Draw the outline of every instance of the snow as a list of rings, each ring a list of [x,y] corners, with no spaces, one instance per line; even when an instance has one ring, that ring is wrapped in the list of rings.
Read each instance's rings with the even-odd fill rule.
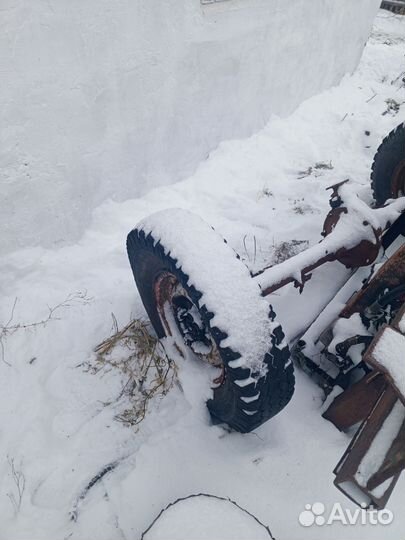
[[[235,251],[205,222],[200,217],[185,210],[177,209],[168,209],[151,215],[139,223],[136,228],[144,231],[146,235],[151,234],[156,242],[160,242],[166,252],[178,261],[178,265],[189,278],[188,283],[195,286],[202,294],[199,304],[215,315],[209,323],[229,335],[220,342],[221,347],[229,347],[240,354],[240,358],[230,362],[230,368],[246,368],[251,370],[253,380],[265,376],[266,372],[264,357],[269,350],[270,336],[276,324],[269,319],[269,304],[261,295],[260,289],[252,278],[246,265],[237,259]]]
[[[231,502],[203,495],[199,495],[185,500],[180,501],[166,509],[144,536],[144,540],[188,540],[192,538],[196,540],[210,540],[214,539],[229,540],[268,540],[271,536],[267,529],[247,513]]]
[[[15,465],[25,476],[25,488],[17,514],[7,494],[18,494],[7,459],[0,460],[0,540],[52,540],[56,538],[111,540],[138,538],[167,503],[193,493],[206,492],[233,499],[270,527],[275,538],[295,540],[330,538],[341,540],[398,540],[404,532],[405,518],[403,511],[404,478],[400,479],[388,506],[396,518],[382,530],[376,526],[300,527],[297,517],[306,505],[321,500],[328,508],[339,501],[345,509],[355,506],[333,486],[333,470],[350,441],[321,417],[322,393],[303,373],[296,369],[297,388],[290,405],[280,414],[248,436],[230,432],[211,424],[205,401],[204,365],[184,362],[180,369],[181,388],[176,386],[164,399],[155,402],[137,433],[114,420],[122,405],[116,401],[123,384],[118,374],[112,372],[99,376],[88,373],[82,365],[92,357],[92,348],[111,333],[111,311],[121,326],[145,313],[134,285],[125,250],[125,236],[142,218],[171,206],[195,212],[216,229],[255,271],[272,262],[276,248],[283,242],[298,240],[317,244],[328,207],[327,186],[350,177],[369,193],[368,182],[371,160],[382,138],[405,118],[403,106],[397,115],[385,114],[387,98],[405,101],[400,75],[403,71],[405,19],[381,11],[358,70],[336,87],[305,101],[289,118],[272,117],[264,129],[247,139],[223,142],[186,180],[150,191],[142,197],[119,202],[107,201],[93,212],[90,225],[77,242],[69,246],[33,247],[15,251],[0,260],[0,322],[8,322],[16,296],[13,323],[29,323],[47,318],[48,310],[76,291],[87,292],[88,302],[76,301],[58,311],[55,318],[45,325],[2,336],[5,362],[0,360],[0,443],[2,456],[13,458]],[[302,296],[290,285],[270,298],[289,341],[305,330],[351,273],[335,262],[314,272],[314,279],[306,284]],[[69,515],[87,484],[110,463],[118,463],[79,503],[76,522]],[[332,162],[333,168],[303,177],[301,173],[318,161]],[[120,162],[113,154],[119,173]],[[290,77],[298,85],[301,78]]]
[[[360,464],[357,472],[355,476],[360,485],[365,487],[370,477],[380,468],[389,449],[398,434],[401,427],[405,420],[405,406],[398,400],[395,404],[391,412],[384,422],[380,430],[377,434],[372,442],[370,447]],[[388,487],[386,481],[375,489],[373,493],[377,496],[382,496]]]
[[[265,125],[271,114],[288,115],[305,99],[337,83],[356,68],[380,0],[310,0],[270,0],[233,0],[202,8],[199,0],[85,0],[2,0],[0,7],[0,73],[7,83],[1,85],[0,164],[2,191],[0,210],[0,252],[38,245],[57,248],[79,240],[91,223],[92,211],[109,198],[119,201],[141,196],[154,187],[187,178],[222,140],[250,135]]]
[[[393,382],[405,401],[405,336],[390,327],[385,327],[381,334],[373,349],[372,356],[378,363],[384,367],[392,378]]]

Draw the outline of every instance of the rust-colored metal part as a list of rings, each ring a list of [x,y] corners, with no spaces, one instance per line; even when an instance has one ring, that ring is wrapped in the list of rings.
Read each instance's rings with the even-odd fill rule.
[[[336,260],[348,268],[357,268],[370,265],[377,259],[381,245],[381,241],[380,232],[373,230],[376,239],[375,243],[363,239],[358,245],[353,248],[348,249],[342,248],[336,254]]]
[[[213,382],[216,388],[217,387],[221,386],[224,384],[226,376],[224,365],[222,365],[221,370],[221,372],[219,376],[213,380]]]
[[[338,207],[330,210],[325,219],[323,226],[322,236],[325,237],[329,235],[333,230],[338,222],[342,214],[347,214],[347,209],[344,207]]]
[[[377,258],[381,245],[381,239],[382,231],[373,229],[375,239],[374,243],[367,240],[360,241],[358,245],[350,249],[342,248],[335,253],[335,259],[348,268],[356,268],[369,265]],[[331,234],[342,215],[348,213],[348,209],[344,205],[339,192],[340,188],[349,181],[346,180],[328,187],[327,190],[333,190],[329,202],[332,208],[325,219],[323,227],[322,236],[325,237]],[[371,226],[366,220],[363,223],[364,227]]]
[[[405,406],[405,395],[403,395],[397,385],[392,376],[385,366],[380,363],[374,352],[376,347],[384,333],[389,329],[393,332],[396,332],[402,335],[400,332],[391,326],[387,325],[383,325],[379,331],[378,331],[369,347],[363,356],[363,358],[366,362],[369,365],[376,370],[383,374],[388,382],[396,392],[398,397],[403,403]],[[404,352],[404,364],[405,362],[405,350]]]
[[[370,412],[381,395],[387,386],[385,378],[381,373],[373,371],[351,386],[348,389],[337,396],[322,416],[327,420],[333,423],[339,430],[344,431],[364,420]]]
[[[376,483],[384,474],[377,475],[382,470],[386,470],[386,458],[381,468],[367,479],[363,479],[359,474],[360,467],[372,443],[398,400],[398,396],[393,388],[389,384],[379,398],[369,414],[360,427],[334,471],[336,477],[334,483],[336,487],[357,504],[365,503],[378,509],[384,508],[402,472],[402,468],[394,468],[394,475],[390,476],[391,480],[384,491],[380,493],[373,490],[382,483]],[[391,443],[387,442],[386,456],[390,455]],[[373,488],[368,487],[370,480]]]
[[[374,243],[367,240],[362,240],[355,247],[347,249],[343,248],[339,249],[335,254],[335,259],[348,268],[357,268],[363,266],[367,266],[377,259],[381,245],[381,240],[382,230],[376,230],[372,228],[375,239]],[[326,237],[332,232],[342,215],[348,213],[347,209],[344,205],[339,192],[340,188],[348,182],[348,179],[337,184],[331,186],[326,189],[333,190],[329,201],[332,208],[328,214],[324,222],[322,236]],[[369,227],[370,225],[365,219],[363,222],[364,227]]]
[[[394,440],[385,458],[383,463],[377,472],[372,475],[369,479],[366,486],[368,490],[372,491],[387,480],[395,476],[400,471],[405,470],[405,421],[402,425],[398,434]]]
[[[343,206],[343,202],[339,191],[342,186],[348,183],[349,183],[349,179],[347,179],[342,181],[335,184],[331,185],[326,188],[327,191],[331,189],[332,193],[329,200],[329,203],[332,209],[338,208]]]
[[[337,259],[334,253],[325,256],[320,259],[313,264],[307,266],[302,269],[300,273],[301,275],[299,280],[292,276],[289,276],[283,279],[271,286],[266,288],[262,291],[262,295],[266,296],[272,293],[290,283],[294,283],[294,286],[299,289],[300,294],[303,290],[305,283],[311,279],[312,275],[312,271],[321,266],[327,262],[331,262]]]
[[[302,293],[305,283],[311,279],[313,270],[328,262],[337,261],[349,268],[357,268],[370,265],[377,259],[382,243],[383,230],[374,228],[366,219],[359,223],[359,216],[356,211],[357,225],[364,227],[365,233],[359,236],[358,244],[349,248],[339,246],[332,239],[335,228],[342,216],[349,214],[349,210],[344,204],[339,189],[349,181],[346,180],[328,188],[332,190],[332,194],[330,198],[330,204],[332,208],[325,219],[322,232],[323,240],[305,252],[307,255],[303,257],[300,253],[290,260],[289,267],[284,276],[280,271],[284,263],[279,264],[275,267],[266,267],[254,276],[262,287],[262,295],[267,296],[291,282]],[[374,237],[373,241],[369,240],[370,236]]]
[[[347,249],[346,248],[342,248],[337,251],[334,258],[336,260],[348,268],[356,268],[369,265],[377,259],[381,246],[381,237],[382,231],[373,229],[375,239],[374,243],[367,240],[362,240],[355,247]],[[324,223],[322,235],[326,237],[331,233],[342,215],[347,213],[347,209],[344,207],[340,207],[331,210],[328,214]],[[365,221],[362,223],[365,227],[369,226],[369,222]]]
[[[306,282],[310,280],[312,276],[312,271],[328,262],[338,261],[348,268],[356,268],[369,265],[376,260],[380,250],[381,244],[381,231],[373,230],[376,240],[374,244],[366,240],[361,240],[358,245],[350,249],[342,248],[332,253],[328,253],[313,263],[300,269],[300,281],[294,275],[290,275],[268,287],[262,291],[262,295],[266,296],[272,293],[290,283],[294,283],[295,287],[302,291]],[[332,232],[340,216],[345,213],[346,208],[338,208],[331,211],[327,217],[324,226],[324,231],[326,236]],[[364,226],[366,227],[370,225],[365,222]],[[268,269],[267,267],[263,272]]]
[[[391,289],[399,286],[405,284],[405,243],[389,258],[377,272],[370,282],[352,297],[341,312],[340,317],[348,318],[354,313],[361,312],[374,301],[377,299],[378,295],[382,293],[385,289]]]
[[[392,198],[397,198],[405,193],[405,159],[399,163],[395,169],[392,179],[391,188],[391,192]]]
[[[397,328],[405,312],[405,304],[394,320],[392,326],[384,325],[379,331],[363,356],[363,360],[374,370],[336,397],[323,416],[341,430],[346,430],[362,421],[362,423],[342,458],[334,471],[336,475],[335,484],[343,493],[359,505],[365,502],[369,505],[380,509],[385,506],[401,473],[405,468],[405,397],[395,383],[390,373],[378,360],[375,349],[381,338],[387,330],[400,333]],[[369,466],[362,469],[362,465],[377,435],[386,422],[394,422],[394,441],[387,437],[386,447],[381,449],[381,440],[378,444],[380,454],[384,456],[382,461],[365,479],[364,475]],[[403,415],[399,417],[399,430],[395,425],[398,421],[397,417],[391,417],[394,406],[402,408]],[[370,461],[374,466],[374,459]]]
[[[174,275],[169,272],[162,272],[155,281],[154,286],[154,292],[157,308],[164,327],[165,331],[168,336],[172,336],[172,331],[167,319],[164,307],[166,302],[170,302],[173,295],[174,289],[177,283],[177,279]]]
[[[154,293],[158,312],[163,326],[165,330],[166,335],[175,338],[177,332],[180,328],[171,327],[177,324],[172,308],[173,298],[178,295],[184,296],[192,303],[187,293],[183,288],[174,274],[166,271],[160,273],[157,277],[154,283]],[[219,376],[213,380],[214,387],[221,386],[225,380],[226,374],[224,365],[217,347],[211,335],[210,337],[211,345],[211,351],[206,354],[193,351],[196,356],[201,360],[221,370]],[[181,346],[177,343],[174,344],[181,356],[184,356]],[[169,305],[173,315],[168,318],[165,307]]]

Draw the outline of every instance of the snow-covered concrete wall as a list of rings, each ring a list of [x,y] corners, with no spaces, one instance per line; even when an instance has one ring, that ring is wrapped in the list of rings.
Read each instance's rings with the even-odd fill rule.
[[[223,139],[246,136],[264,125],[271,113],[287,115],[304,99],[336,83],[357,65],[380,0],[229,0],[202,6],[200,0],[0,0],[0,164],[1,186],[0,213],[0,247],[4,251],[24,245],[56,245],[79,237],[91,217],[91,210],[108,197],[118,200],[136,196],[155,186],[169,183],[188,176],[200,161]]]

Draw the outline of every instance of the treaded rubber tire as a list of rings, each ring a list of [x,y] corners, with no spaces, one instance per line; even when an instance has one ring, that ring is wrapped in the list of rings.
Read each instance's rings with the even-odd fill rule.
[[[398,194],[392,193],[392,182],[395,171],[399,164],[405,160],[405,124],[402,123],[390,132],[383,140],[376,152],[372,166],[371,179],[371,185],[375,201],[377,206],[382,206],[389,198],[395,198]]]
[[[215,314],[207,310],[206,305],[199,305],[203,294],[194,286],[189,284],[189,277],[181,270],[181,261],[172,258],[161,243],[153,238],[152,233],[147,234],[142,230],[135,229],[129,233],[127,240],[127,251],[137,287],[151,322],[159,338],[165,337],[165,332],[157,309],[154,291],[154,283],[160,273],[167,271],[175,275],[197,308],[219,351],[225,372],[225,379],[221,386],[213,389],[213,398],[206,403],[215,424],[224,422],[235,430],[241,432],[250,432],[281,411],[289,402],[294,392],[295,376],[288,346],[284,343],[284,334],[280,325],[276,326],[270,338],[269,351],[266,355],[264,361],[267,366],[267,374],[256,382],[241,386],[235,382],[245,380],[251,376],[250,369],[230,367],[229,363],[241,356],[229,347],[221,347],[220,343],[228,335],[218,328],[209,324]],[[248,401],[260,392],[259,399]],[[275,314],[271,312],[272,319]]]

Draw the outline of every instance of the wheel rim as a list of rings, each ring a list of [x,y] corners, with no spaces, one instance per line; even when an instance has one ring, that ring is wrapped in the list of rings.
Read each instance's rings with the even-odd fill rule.
[[[157,308],[166,335],[172,337],[176,347],[183,356],[181,345],[186,345],[197,358],[210,365],[221,370],[219,376],[213,380],[214,386],[219,386],[224,383],[225,375],[224,366],[218,348],[211,335],[209,329],[201,317],[199,310],[175,275],[167,271],[161,273],[155,281],[154,292]]]
[[[405,194],[405,159],[399,163],[396,168],[394,172],[391,184],[392,188],[391,189],[392,198],[396,198]]]

